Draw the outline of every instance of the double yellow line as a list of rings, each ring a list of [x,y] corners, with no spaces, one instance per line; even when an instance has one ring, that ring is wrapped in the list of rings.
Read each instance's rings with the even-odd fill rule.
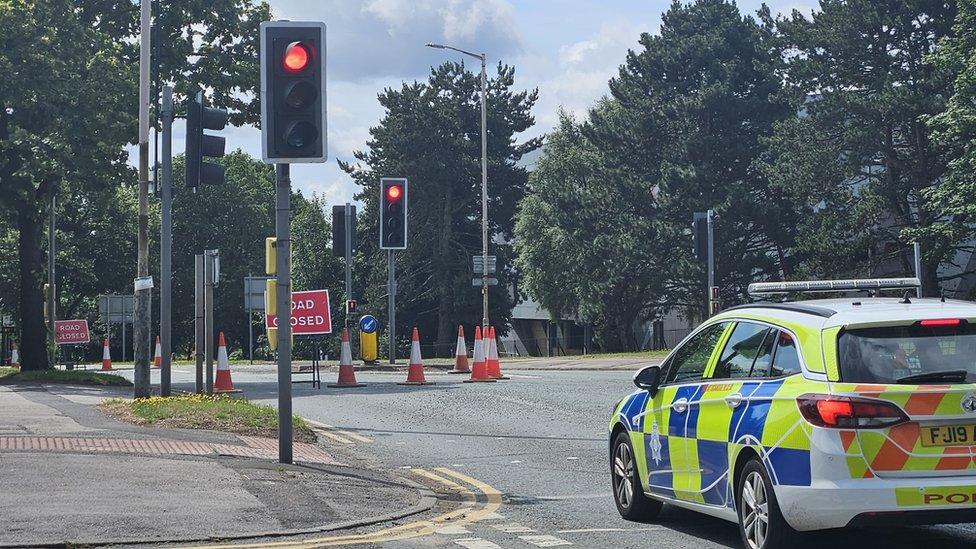
[[[297,541],[270,542],[200,547],[197,549],[251,549],[259,547],[270,547],[286,549],[305,549],[321,547],[373,544],[427,536],[448,525],[464,525],[478,521],[497,511],[501,504],[501,493],[490,485],[459,472],[448,468],[438,467],[430,471],[418,468],[411,469],[412,473],[443,486],[452,492],[458,493],[465,499],[462,507],[425,520],[416,521],[367,533],[322,537]]]

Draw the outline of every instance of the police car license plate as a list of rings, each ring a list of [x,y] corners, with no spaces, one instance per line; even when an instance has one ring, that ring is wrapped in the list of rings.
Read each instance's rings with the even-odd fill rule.
[[[976,424],[971,424],[967,425],[953,425],[921,427],[921,440],[923,446],[972,446],[976,445]]]

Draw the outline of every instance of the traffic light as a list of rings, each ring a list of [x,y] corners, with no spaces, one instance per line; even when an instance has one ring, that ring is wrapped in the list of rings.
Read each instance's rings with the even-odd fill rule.
[[[265,244],[265,252],[266,258],[265,271],[267,275],[276,275],[277,267],[277,258],[276,254],[277,242],[277,237],[266,237]],[[293,255],[293,249],[289,249],[289,272],[291,272],[292,259]]]
[[[403,178],[382,178],[380,182],[380,210],[379,214],[380,230],[380,249],[405,249],[407,244],[407,180]]]
[[[692,231],[693,241],[693,249],[695,258],[702,262],[707,261],[708,251],[708,236],[707,213],[703,212],[694,212]]]
[[[263,160],[268,163],[291,163],[324,162],[327,158],[325,63],[325,24],[321,22],[298,22],[277,21],[261,23],[261,56],[262,152]]]
[[[334,205],[332,212],[332,246],[334,257],[345,257],[346,222],[345,211],[346,205]],[[350,205],[350,216],[352,252],[356,250],[356,205]]]
[[[227,109],[207,107],[203,104],[203,95],[201,91],[194,99],[188,100],[187,105],[186,146],[185,161],[185,178],[186,186],[195,189],[200,185],[223,184],[225,176],[225,168],[221,165],[203,161],[203,157],[209,157],[218,158],[224,156],[225,146],[225,138],[220,136],[208,135],[204,133],[204,129],[215,130],[221,130],[226,126],[228,115]]]

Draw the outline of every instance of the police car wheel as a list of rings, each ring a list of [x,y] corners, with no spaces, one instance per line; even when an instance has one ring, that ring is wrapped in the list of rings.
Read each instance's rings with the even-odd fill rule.
[[[621,516],[626,520],[639,521],[650,520],[657,516],[663,505],[660,501],[649,498],[645,495],[639,479],[634,452],[627,432],[621,432],[614,440],[611,456],[611,473],[615,504]]]
[[[748,549],[776,549],[787,547],[797,533],[786,522],[781,513],[768,474],[759,459],[751,459],[744,467],[739,476],[736,497],[740,532],[744,545]]]

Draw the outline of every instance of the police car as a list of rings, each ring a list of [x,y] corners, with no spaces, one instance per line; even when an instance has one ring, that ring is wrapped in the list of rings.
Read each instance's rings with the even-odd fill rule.
[[[911,297],[905,290],[919,286],[918,278],[752,284],[750,293],[897,289],[904,297],[858,297],[744,305],[728,309],[705,322],[676,347],[659,366],[644,367],[633,378],[639,389],[615,406],[610,424],[610,458],[613,493],[619,513],[628,520],[651,520],[666,503],[737,522],[746,548],[761,549],[784,547],[798,532],[860,525],[976,522],[976,303]]]

